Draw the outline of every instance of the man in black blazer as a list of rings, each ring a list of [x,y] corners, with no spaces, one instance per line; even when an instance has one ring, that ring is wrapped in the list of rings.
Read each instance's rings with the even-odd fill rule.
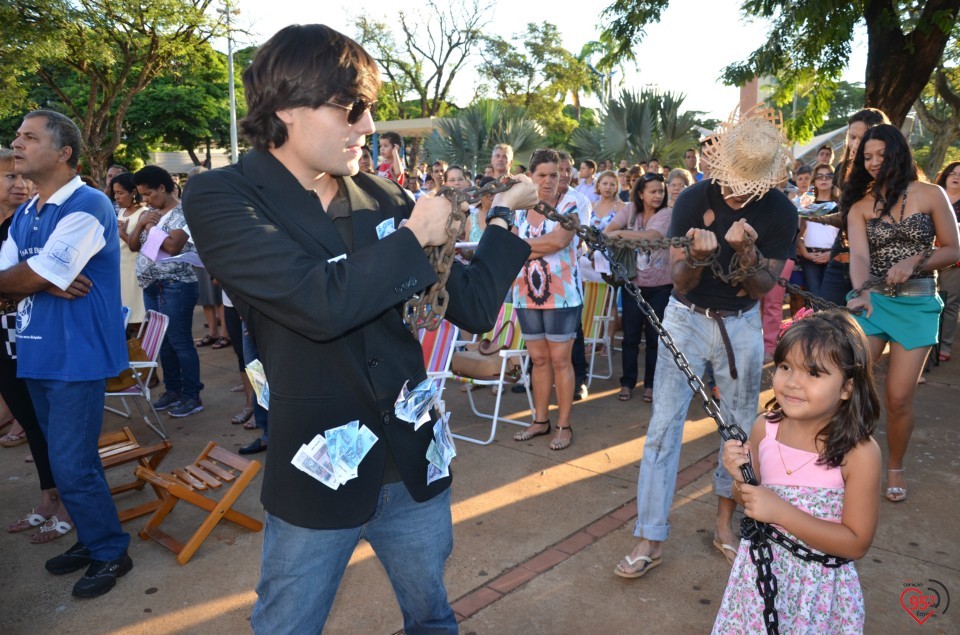
[[[394,403],[405,381],[411,388],[426,377],[421,348],[400,318],[403,302],[438,279],[422,248],[445,243],[449,201],[425,196],[414,206],[397,183],[357,171],[365,136],[375,131],[370,110],[380,85],[376,62],[354,41],[322,25],[285,27],[261,48],[243,76],[249,113],[240,126],[254,148],[237,164],[191,178],[182,203],[199,252],[207,268],[226,287],[245,321],[253,327],[270,388],[270,437],[261,499],[267,512],[261,574],[251,626],[259,633],[318,632],[322,629],[347,562],[360,538],[370,541],[395,588],[407,633],[455,633],[458,627],[443,584],[443,566],[452,548],[449,477],[427,483],[427,449],[433,437],[433,425],[413,426],[394,417]],[[526,180],[496,197],[487,227],[470,266],[455,265],[445,286],[450,294],[447,318],[473,333],[492,327],[502,300],[529,252],[529,246],[510,232],[512,210],[534,205],[537,199],[535,187]],[[333,490],[291,464],[298,449],[329,429],[357,420],[375,434],[377,440],[359,466],[357,476]],[[378,227],[384,223],[398,229],[378,240]]]

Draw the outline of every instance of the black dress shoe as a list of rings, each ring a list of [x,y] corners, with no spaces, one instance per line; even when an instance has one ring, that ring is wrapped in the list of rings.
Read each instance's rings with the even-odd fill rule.
[[[261,438],[257,438],[256,440],[249,444],[240,448],[238,452],[243,455],[253,454],[266,451],[267,447],[267,444],[263,442]]]
[[[86,572],[73,587],[72,596],[80,598],[93,598],[105,594],[115,586],[117,578],[123,576],[133,568],[132,560],[125,551],[120,558],[108,561],[92,560]]]
[[[514,385],[510,389],[512,393],[517,393],[517,394],[526,392],[526,389],[523,383],[518,383]]]
[[[90,564],[91,560],[91,552],[82,543],[78,542],[64,553],[48,560],[45,564],[45,568],[51,573],[55,575],[61,575],[71,573],[80,569]]]

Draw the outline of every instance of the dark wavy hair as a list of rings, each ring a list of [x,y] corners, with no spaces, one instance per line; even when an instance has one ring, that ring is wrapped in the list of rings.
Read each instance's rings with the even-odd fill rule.
[[[882,124],[867,130],[861,141],[847,177],[841,200],[841,207],[848,212],[852,205],[868,194],[873,195],[882,205],[879,216],[889,215],[893,205],[913,181],[917,181],[919,177],[908,142],[900,130],[894,126],[887,124]],[[867,171],[864,164],[864,153],[866,145],[871,140],[881,141],[885,144],[884,159],[876,180]]]
[[[946,183],[947,179],[957,166],[960,166],[960,161],[955,161],[946,165],[937,176],[935,182],[935,183],[946,191]]]
[[[658,181],[666,187],[666,179],[660,174],[649,172],[641,175],[635,181],[630,193],[630,200],[634,205],[635,214],[644,214],[644,206],[641,197],[642,192],[648,182],[654,181]],[[665,190],[664,196],[660,205],[654,212],[658,212],[666,207],[668,202],[668,197]]]
[[[125,190],[133,195],[134,202],[138,203],[142,201],[142,197],[136,186],[134,175],[128,172],[123,172],[112,179],[109,184],[108,192],[108,196],[111,201],[115,203],[114,184],[119,184]]]
[[[251,64],[242,74],[248,114],[240,122],[240,131],[258,151],[282,146],[288,138],[286,126],[275,114],[278,110],[300,107],[317,108],[329,101],[346,102],[361,99],[371,102],[375,100],[380,87],[380,79],[375,60],[355,41],[325,25],[290,25],[277,32],[257,52]]]
[[[842,401],[833,416],[817,434],[818,444],[821,448],[817,464],[838,467],[842,464],[847,453],[872,436],[879,420],[881,408],[875,385],[867,338],[858,324],[848,313],[838,310],[827,310],[798,321],[788,328],[780,340],[774,353],[774,362],[777,369],[792,351],[795,358],[804,360],[808,371],[815,374],[824,373],[828,360],[839,369],[845,382],[849,380],[853,386],[850,398]],[[775,397],[766,404],[768,412],[783,412]]]

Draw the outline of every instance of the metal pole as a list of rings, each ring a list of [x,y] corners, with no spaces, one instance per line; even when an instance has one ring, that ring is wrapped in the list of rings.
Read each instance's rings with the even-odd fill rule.
[[[230,113],[230,125],[231,163],[236,163],[238,160],[238,141],[234,73],[233,44],[232,40],[231,21],[230,17],[232,12],[229,0],[225,0],[228,52],[228,82]]]

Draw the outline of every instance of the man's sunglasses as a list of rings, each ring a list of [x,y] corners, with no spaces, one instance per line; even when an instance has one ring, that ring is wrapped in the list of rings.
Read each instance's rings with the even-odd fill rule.
[[[355,125],[369,109],[371,115],[375,115],[376,101],[371,102],[361,99],[357,99],[349,106],[330,101],[323,102],[324,104],[336,107],[347,111],[347,121],[350,126]]]

